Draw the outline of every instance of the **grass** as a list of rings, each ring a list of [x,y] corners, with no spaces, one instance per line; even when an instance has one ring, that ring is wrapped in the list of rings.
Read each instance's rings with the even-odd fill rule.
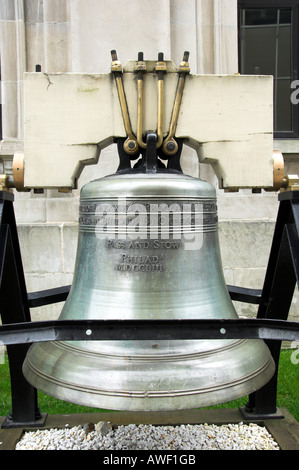
[[[299,423],[299,350],[282,350],[280,358],[278,376],[277,402],[277,406],[281,408],[286,408]],[[107,411],[106,410],[91,408],[70,403],[55,399],[41,392],[38,392],[38,402],[41,412],[46,412],[50,414],[64,414],[94,412]],[[0,416],[5,416],[11,411],[10,376],[8,362],[6,354],[4,364],[0,364]],[[213,408],[237,408],[245,405],[247,401],[247,397],[221,405],[214,406]]]

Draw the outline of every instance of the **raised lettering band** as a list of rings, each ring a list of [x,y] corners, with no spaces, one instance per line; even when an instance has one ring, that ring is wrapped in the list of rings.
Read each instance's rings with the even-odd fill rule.
[[[218,221],[216,200],[199,198],[191,200],[187,198],[173,199],[132,200],[119,198],[117,199],[81,200],[79,212],[79,231],[95,232],[99,234],[113,234],[119,237],[138,233],[143,234],[143,238],[149,237],[150,238],[158,237],[167,238],[168,234],[174,237],[181,233],[200,232],[213,231],[217,230]]]

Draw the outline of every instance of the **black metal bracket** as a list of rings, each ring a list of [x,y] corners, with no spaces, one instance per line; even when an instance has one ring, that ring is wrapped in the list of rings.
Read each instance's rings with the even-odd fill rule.
[[[30,308],[63,301],[67,298],[71,286],[67,286],[27,294],[13,206],[13,194],[0,191],[0,311],[2,323],[0,327],[0,340],[7,348],[11,377],[12,399],[12,411],[3,424],[2,428],[17,427],[43,426],[47,414],[41,414],[38,408],[36,390],[28,384],[22,373],[22,365],[30,344],[40,341],[72,340],[135,339],[152,339],[257,338],[264,339],[268,345],[278,369],[281,341],[299,341],[299,323],[287,321],[296,282],[299,286],[299,191],[280,193],[279,198],[280,204],[264,284],[261,290],[227,285],[232,300],[259,305],[257,319],[217,320],[203,320],[103,321],[77,320],[65,321],[31,322]],[[275,376],[262,388],[249,396],[248,404],[241,410],[246,419],[265,419],[282,417],[277,411],[276,403],[277,385],[277,371]]]
[[[26,325],[31,322],[30,312],[22,261],[15,218],[13,206],[13,194],[4,191],[0,193],[0,311],[1,319],[3,324],[11,324],[21,322]],[[7,351],[9,362],[11,382],[12,409],[10,415],[6,417],[2,427],[9,427],[24,423],[43,423],[46,415],[42,415],[37,405],[37,392],[25,379],[22,372],[22,365],[28,349],[30,345],[22,343],[22,344],[7,345]]]
[[[287,191],[279,194],[278,199],[280,203],[273,238],[270,254],[257,314],[257,319],[287,320],[296,284],[299,286],[299,268],[298,264],[299,246],[299,191]],[[258,419],[267,416],[271,417],[275,416],[276,410],[278,369],[281,346],[281,341],[274,341],[270,339],[266,341],[276,365],[276,371],[272,379],[262,388],[249,396],[249,400],[243,411],[245,417],[252,416]]]
[[[154,173],[177,172],[182,173],[182,169],[180,163],[181,154],[183,146],[183,139],[177,139],[178,148],[175,154],[171,155],[168,155],[163,152],[163,148],[161,145],[157,150],[157,134],[153,133],[148,133],[146,136],[146,149],[140,149],[139,154],[130,155],[124,151],[124,146],[125,138],[120,138],[116,139],[119,158],[119,165],[116,173]],[[137,160],[132,167],[132,160]],[[167,164],[166,164],[162,161],[167,161]]]

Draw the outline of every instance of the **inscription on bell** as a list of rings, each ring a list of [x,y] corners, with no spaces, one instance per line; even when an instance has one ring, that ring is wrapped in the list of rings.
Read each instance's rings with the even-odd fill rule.
[[[135,241],[118,240],[111,239],[113,240],[107,240],[106,245],[107,249],[118,249],[116,250],[125,249],[129,251],[120,253],[120,262],[115,265],[115,269],[118,271],[129,272],[147,272],[156,273],[165,271],[165,263],[166,255],[160,251],[169,250],[178,250],[179,248],[183,248],[183,243],[179,240],[167,240],[163,241],[159,240]],[[150,250],[158,250],[158,254],[146,254],[142,253],[143,250],[147,251]],[[136,254],[136,251],[132,252],[134,250],[141,250],[141,254]]]
[[[165,259],[165,255],[130,255],[126,253],[120,253],[120,260],[121,262],[115,265],[115,269],[118,271],[146,272],[160,272],[164,271],[164,266],[163,262]]]
[[[178,249],[183,247],[183,244],[181,240],[168,240],[164,241],[160,240],[135,241],[122,240],[108,239],[106,242],[106,248],[125,249]]]

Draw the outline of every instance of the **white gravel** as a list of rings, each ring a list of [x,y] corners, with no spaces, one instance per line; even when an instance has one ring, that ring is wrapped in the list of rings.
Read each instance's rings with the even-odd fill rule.
[[[148,425],[138,425],[132,424],[128,425],[112,426],[106,422],[100,422],[95,425],[90,422],[83,426],[78,426],[62,429],[39,430],[25,433],[16,446],[16,450],[173,450],[279,450],[279,446],[265,427],[252,423],[248,424],[238,423],[240,424],[214,425],[203,424],[197,425],[160,426]]]

